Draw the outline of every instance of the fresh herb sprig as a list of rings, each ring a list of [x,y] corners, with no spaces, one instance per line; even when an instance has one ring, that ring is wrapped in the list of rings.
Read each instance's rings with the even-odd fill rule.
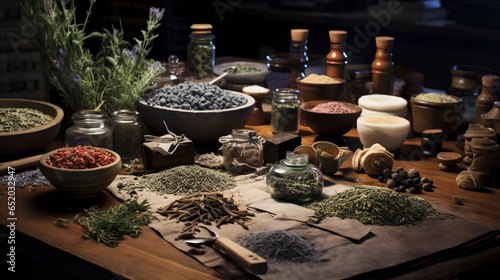
[[[142,30],[143,40],[135,39],[136,44],[130,48],[131,44],[123,39],[124,31],[114,28],[110,31],[86,33],[86,28],[95,0],[89,0],[90,6],[87,11],[85,21],[79,24],[76,20],[76,7],[74,1],[64,0],[22,0],[20,5],[27,19],[35,30],[33,43],[40,53],[42,68],[48,76],[50,82],[59,90],[64,103],[75,110],[100,108],[108,112],[120,109],[131,108],[144,92],[153,86],[154,78],[164,72],[164,67],[158,62],[146,58],[151,49],[152,41],[158,36],[153,33],[159,26],[164,13],[164,9],[150,8],[146,31]],[[101,45],[97,53],[92,53],[88,48],[88,41],[93,38],[101,39]]]
[[[116,247],[123,238],[124,235],[129,235],[132,237],[137,237],[141,231],[140,226],[149,224],[153,218],[152,214],[148,209],[149,205],[146,200],[139,203],[135,200],[126,200],[120,205],[113,207],[106,211],[101,211],[95,205],[85,210],[78,214],[71,220],[60,218],[53,222],[57,226],[63,226],[64,223],[77,223],[85,229],[82,235],[82,239],[92,239],[111,247]]]

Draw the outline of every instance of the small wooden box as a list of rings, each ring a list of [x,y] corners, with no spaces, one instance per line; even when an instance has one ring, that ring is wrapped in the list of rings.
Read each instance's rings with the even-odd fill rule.
[[[146,166],[147,170],[160,171],[174,166],[194,164],[194,151],[193,142],[188,139],[184,139],[179,145],[173,154],[168,155],[164,155],[159,152],[154,151],[145,145],[144,144],[144,149],[146,161]]]
[[[265,139],[266,141],[264,144],[264,163],[275,163],[282,159],[286,158],[286,151],[293,151],[297,147],[301,145],[301,137],[298,135],[290,133],[286,133],[282,132],[274,135]]]

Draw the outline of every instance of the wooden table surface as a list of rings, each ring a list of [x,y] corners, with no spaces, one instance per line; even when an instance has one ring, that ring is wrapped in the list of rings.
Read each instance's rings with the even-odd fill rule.
[[[81,208],[89,205],[74,205],[53,188],[42,187],[17,189],[15,195],[15,207],[14,216],[8,216],[6,185],[0,188],[5,195],[0,195],[0,224],[5,225],[14,222],[15,228],[17,267],[19,273],[26,273],[39,279],[89,279],[90,275],[94,279],[122,279],[121,277],[132,279],[217,279],[223,276],[216,271],[204,266],[166,242],[154,231],[146,226],[142,226],[142,232],[138,238],[125,238],[118,247],[112,248],[81,238],[82,228],[72,224],[64,228],[55,227],[52,222],[58,218],[72,218]],[[414,168],[420,171],[421,175],[434,180],[435,190],[417,195],[440,207],[457,215],[495,229],[500,229],[500,193],[498,188],[489,188],[481,192],[464,190],[457,187],[455,180],[457,173],[450,173],[439,170],[436,157],[424,157],[420,152],[420,138],[409,138],[405,143],[400,153],[396,155],[394,168],[401,166],[406,169]],[[399,279],[440,279],[462,274],[461,279],[479,279],[477,273],[489,271],[493,268],[497,273],[500,262],[500,246],[497,245],[465,256],[461,256],[397,277]],[[351,158],[349,157],[336,174],[326,178],[334,182],[346,185],[363,184],[385,186],[376,179],[361,173],[355,173],[351,166]],[[109,193],[105,190],[94,202],[104,209],[120,203]],[[354,151],[361,144],[354,129],[345,135],[346,145]],[[301,127],[302,144],[311,145],[317,136],[307,127]],[[251,127],[265,138],[272,135],[268,125]],[[458,151],[453,141],[444,142],[443,150]],[[1,226],[2,236],[12,235],[9,228]],[[463,198],[463,205],[454,204],[453,195]]]

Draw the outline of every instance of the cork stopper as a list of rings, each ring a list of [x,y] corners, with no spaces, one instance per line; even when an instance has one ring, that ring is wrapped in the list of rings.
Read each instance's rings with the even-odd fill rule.
[[[294,41],[298,42],[302,42],[306,41],[308,36],[309,30],[307,29],[291,29],[291,40]]]
[[[495,75],[485,75],[483,76],[482,77],[482,82],[483,86],[492,87],[496,87],[500,86],[500,77]]]
[[[382,49],[388,50],[388,51],[392,50],[394,42],[394,38],[393,37],[383,36],[380,36],[376,37],[376,44],[377,48]]]
[[[211,31],[213,27],[212,26],[211,24],[194,24],[190,26],[191,30],[191,33],[194,34],[211,34],[212,31]]]
[[[342,43],[345,42],[347,36],[347,32],[346,31],[336,30],[333,30],[329,31],[330,42],[336,44]]]

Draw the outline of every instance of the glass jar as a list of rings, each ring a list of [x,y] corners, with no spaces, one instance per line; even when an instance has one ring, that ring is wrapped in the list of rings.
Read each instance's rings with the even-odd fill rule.
[[[144,167],[143,158],[144,153],[143,148],[143,142],[144,142],[142,130],[142,125],[140,121],[140,116],[139,112],[127,109],[115,111],[112,114],[112,125],[114,130],[113,137],[113,143],[114,151],[120,155],[124,167],[136,169],[141,169]]]
[[[307,40],[303,41],[295,41],[291,40],[290,42],[289,55],[291,71],[288,83],[288,87],[292,88],[296,88],[296,78],[303,78],[306,76],[305,71],[308,61],[309,61],[307,53],[308,49],[307,48]]]
[[[179,60],[178,56],[172,55],[168,57],[168,62],[161,63],[167,71],[157,77],[156,80],[158,84],[157,87],[162,87],[168,85],[173,85],[178,84],[184,82],[184,77],[185,63]]]
[[[274,134],[281,132],[298,133],[299,131],[299,119],[300,121],[299,112],[300,101],[299,97],[300,91],[294,89],[288,88],[279,88],[274,91],[273,95],[271,117],[271,129]]]
[[[223,154],[223,165],[226,171],[237,173],[246,173],[255,172],[263,163],[263,144],[264,140],[260,135],[256,135],[255,129],[233,129],[230,135],[222,137],[219,140],[222,145],[221,150]]]
[[[290,61],[287,56],[274,55],[266,56],[266,63],[268,67],[269,73],[266,78],[267,88],[273,89],[278,88],[286,88],[288,85],[288,80],[290,76]]]
[[[214,36],[211,32],[212,26],[209,24],[193,24],[191,27],[192,32],[189,36],[191,40],[187,47],[187,75],[193,77],[198,80],[213,76],[213,69],[215,60],[215,46],[213,43]]]
[[[73,113],[71,117],[74,125],[67,129],[65,135],[65,143],[66,147],[73,147],[83,145],[105,148],[109,149],[113,149],[113,141],[112,137],[113,131],[109,124],[109,115],[103,111],[98,111],[86,110]]]
[[[267,188],[273,198],[295,203],[304,203],[312,201],[318,197],[322,193],[324,185],[324,180],[323,175],[317,167],[309,163],[307,154],[295,154],[292,152],[287,152],[286,160],[285,158],[278,163],[273,165],[269,171],[266,178]]]

